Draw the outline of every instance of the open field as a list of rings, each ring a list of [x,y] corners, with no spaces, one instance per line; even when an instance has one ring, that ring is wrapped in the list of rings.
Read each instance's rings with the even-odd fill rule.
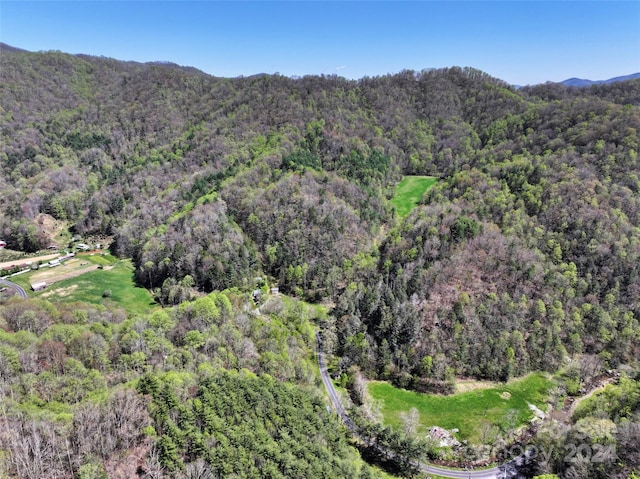
[[[30,275],[30,283],[45,282],[49,285],[55,284],[60,281],[78,276],[98,268],[98,265],[90,262],[83,258],[76,257],[66,261],[59,266],[52,268],[46,267],[42,267],[38,270]]]
[[[419,202],[426,191],[437,183],[437,178],[428,176],[405,176],[396,187],[396,191],[391,203],[395,208],[398,216],[402,218],[407,216]]]
[[[119,261],[110,268],[98,269],[74,278],[60,281],[45,293],[52,293],[47,299],[52,302],[59,301],[71,302],[76,301],[105,305],[116,304],[126,309],[128,313],[144,312],[157,307],[151,295],[146,289],[136,286],[133,279],[133,267],[130,261]],[[109,291],[110,295],[105,298],[105,291]],[[62,295],[57,296],[58,289]]]
[[[78,276],[94,270],[101,266],[106,268],[118,260],[107,253],[80,253],[74,257],[60,263],[58,266],[52,267],[41,265],[39,269],[17,276],[12,277],[12,281],[22,286],[26,289],[30,289],[31,285],[38,282],[46,282],[48,286],[60,281]],[[59,254],[55,254],[33,258],[33,263],[47,259],[55,259],[63,255]]]
[[[545,399],[552,384],[551,380],[541,374],[531,374],[526,377],[490,388],[474,390],[449,396],[422,394],[396,388],[385,382],[369,382],[368,390],[371,396],[382,403],[381,410],[385,423],[397,427],[402,427],[401,413],[407,413],[414,406],[420,414],[419,433],[426,434],[431,426],[438,426],[448,429],[459,428],[458,439],[466,439],[473,443],[481,443],[481,431],[484,424],[490,424],[496,426],[502,430],[520,426],[534,417],[528,404],[532,404],[543,410],[546,408]]]
[[[146,289],[136,286],[133,279],[133,267],[130,261],[119,261],[110,268],[98,269],[74,278],[63,280],[57,283],[53,287],[41,294],[53,293],[46,298],[51,302],[62,301],[68,302],[81,301],[89,303],[106,305],[115,304],[126,309],[128,313],[145,312],[157,307],[151,295]],[[110,292],[109,297],[104,297],[106,291]]]
[[[130,260],[119,260],[108,254],[81,254],[61,265],[53,268],[44,267],[43,269],[12,278],[11,280],[29,290],[33,282],[45,281],[50,285],[42,292],[33,292],[29,294],[53,302],[74,302],[79,301],[107,306],[116,305],[125,309],[129,313],[144,312],[158,307],[154,302],[152,296],[146,289],[138,287],[134,282],[133,267]]]

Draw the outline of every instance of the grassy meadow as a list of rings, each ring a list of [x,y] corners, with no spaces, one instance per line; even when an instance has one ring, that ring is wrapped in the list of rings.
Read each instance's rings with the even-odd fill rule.
[[[391,200],[391,204],[394,206],[399,217],[403,218],[407,216],[419,202],[426,191],[437,183],[437,178],[429,176],[405,176],[397,185],[394,197]]]
[[[396,388],[385,382],[371,382],[368,386],[369,393],[373,399],[381,402],[381,410],[385,424],[397,427],[402,427],[401,415],[408,412],[414,406],[420,414],[419,433],[427,433],[430,427],[439,426],[448,429],[459,428],[458,438],[468,440],[473,443],[480,443],[481,429],[484,423],[489,423],[503,430],[519,426],[532,419],[533,413],[529,407],[530,403],[545,411],[547,393],[552,385],[552,381],[542,374],[535,373],[494,387],[455,394],[450,396],[423,394]]]
[[[149,291],[135,285],[133,273],[134,269],[131,260],[119,260],[109,254],[77,255],[84,263],[90,263],[98,268],[73,277],[58,280],[43,291],[38,293],[30,292],[30,296],[40,297],[52,302],[74,302],[79,301],[107,306],[113,305],[124,308],[128,313],[144,312],[157,307]],[[29,290],[33,277],[38,272],[34,272],[12,278],[12,280]],[[55,271],[62,271],[62,267],[57,267]]]

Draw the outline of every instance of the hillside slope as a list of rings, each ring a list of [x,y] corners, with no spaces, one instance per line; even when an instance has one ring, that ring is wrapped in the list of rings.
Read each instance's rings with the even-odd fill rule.
[[[43,212],[68,225],[72,233],[110,235],[114,254],[134,259],[137,283],[150,289],[163,305],[177,304],[192,294],[234,288],[247,293],[269,282],[278,284],[283,292],[332,305],[332,315],[324,323],[327,349],[340,356],[337,373],[360,371],[413,389],[446,392],[456,374],[500,381],[535,370],[556,371],[573,360],[588,359],[599,372],[614,368],[634,372],[640,358],[640,163],[640,79],[577,90],[553,83],[517,90],[471,67],[402,73],[353,81],[334,76],[217,78],[177,65],[143,64],[53,52],[38,53],[3,51],[0,61],[0,235],[14,250],[33,251],[48,245],[37,219]],[[424,175],[440,178],[410,215],[400,220],[388,202],[403,175]],[[588,376],[577,371],[578,390]]]

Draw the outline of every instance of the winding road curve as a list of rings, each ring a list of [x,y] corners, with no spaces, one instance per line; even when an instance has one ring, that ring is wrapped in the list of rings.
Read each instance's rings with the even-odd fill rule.
[[[2,285],[9,288],[14,290],[21,297],[25,299],[27,298],[27,294],[25,290],[21,287],[18,285],[7,280],[3,279],[0,278],[0,285]]]
[[[454,479],[502,479],[517,476],[517,472],[508,472],[509,466],[499,466],[488,469],[470,471],[446,469],[427,463],[420,463],[416,466],[423,472],[427,474],[434,474],[443,477]],[[318,333],[316,337],[318,347],[317,354],[319,367],[323,383],[333,406],[338,415],[352,435],[358,439],[363,440],[356,426],[349,417],[333,384],[329,376],[327,368],[325,355],[322,349],[322,342]]]

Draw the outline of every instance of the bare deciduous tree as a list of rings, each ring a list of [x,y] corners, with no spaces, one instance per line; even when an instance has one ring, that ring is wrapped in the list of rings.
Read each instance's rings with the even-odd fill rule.
[[[403,411],[400,415],[400,418],[403,424],[404,431],[407,436],[413,437],[417,434],[417,430],[420,424],[420,415],[418,410],[413,406],[408,413]]]

